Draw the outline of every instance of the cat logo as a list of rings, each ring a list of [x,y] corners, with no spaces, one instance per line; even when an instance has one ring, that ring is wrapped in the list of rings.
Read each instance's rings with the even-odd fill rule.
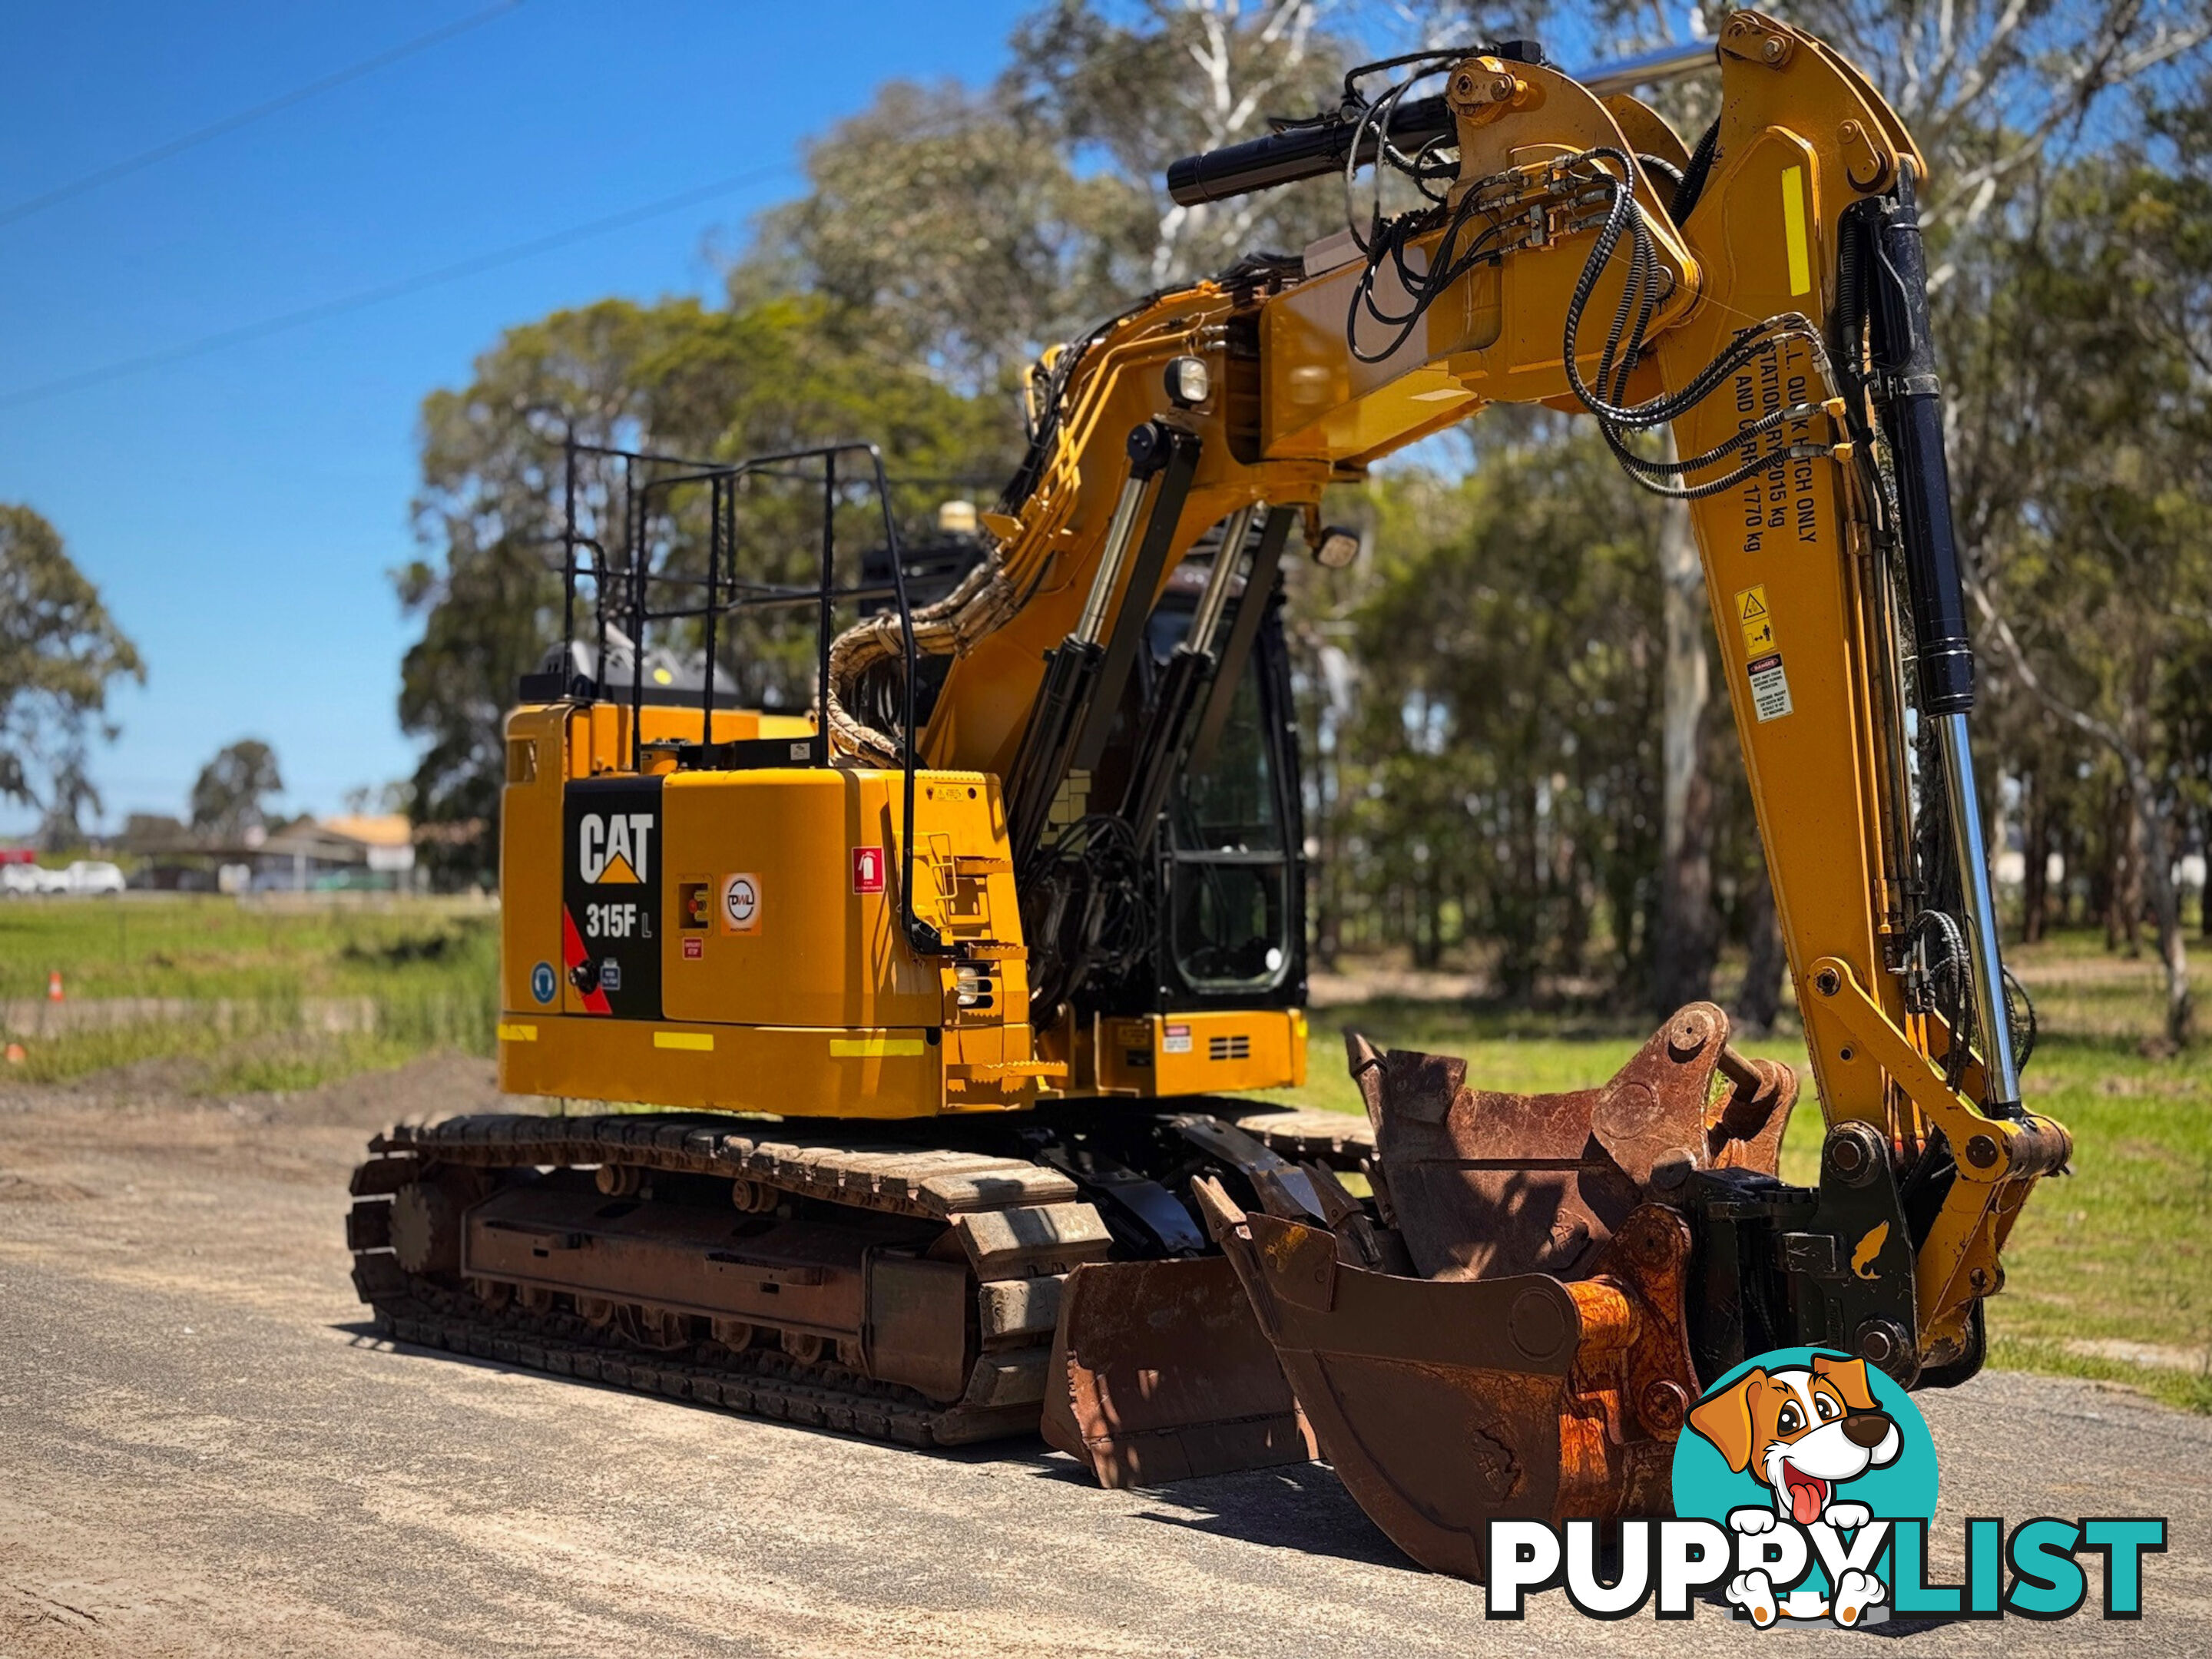
[[[651,871],[647,868],[649,840],[654,816],[648,812],[607,814],[586,813],[580,820],[578,870],[586,884],[639,884],[651,880]]]

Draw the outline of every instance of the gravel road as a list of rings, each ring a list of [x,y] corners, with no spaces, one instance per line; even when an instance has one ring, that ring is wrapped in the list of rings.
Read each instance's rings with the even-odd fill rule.
[[[1687,1625],[1588,1623],[1547,1595],[1525,1626],[1486,1624],[1478,1589],[1410,1569],[1321,1467],[1206,1480],[1149,1492],[1100,1492],[1038,1442],[925,1455],[380,1343],[362,1322],[341,1243],[344,1176],[368,1132],[395,1116],[468,1109],[493,1101],[488,1066],[441,1060],[289,1098],[192,1100],[156,1067],[60,1089],[0,1085],[0,1655],[951,1654],[1424,1656],[1529,1650],[1714,1653],[1798,1639],[1733,1628],[1710,1606]],[[1899,1643],[1907,1653],[2212,1653],[2212,1425],[2093,1384],[1996,1373],[1924,1402],[1945,1461],[1936,1565],[1956,1571],[1961,1516],[2152,1513],[2172,1517],[2172,1551],[2147,1563],[2149,1613],[2141,1623],[1965,1624],[1809,1639]]]

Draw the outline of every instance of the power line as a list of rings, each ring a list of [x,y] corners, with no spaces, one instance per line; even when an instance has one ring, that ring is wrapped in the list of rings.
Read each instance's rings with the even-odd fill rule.
[[[624,211],[393,282],[203,337],[194,340],[0,395],[0,410],[6,410],[276,333],[412,294],[521,260],[794,172],[792,163],[753,169]]]
[[[11,223],[152,165],[394,64],[475,27],[520,5],[522,0],[501,0],[496,4],[255,106],[225,118],[56,187],[39,196],[0,210],[0,227]]]

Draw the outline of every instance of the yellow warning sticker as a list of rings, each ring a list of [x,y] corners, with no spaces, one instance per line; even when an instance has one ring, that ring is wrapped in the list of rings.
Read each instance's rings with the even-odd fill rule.
[[[1741,590],[1735,595],[1735,608],[1747,658],[1753,658],[1777,649],[1777,641],[1763,584]]]

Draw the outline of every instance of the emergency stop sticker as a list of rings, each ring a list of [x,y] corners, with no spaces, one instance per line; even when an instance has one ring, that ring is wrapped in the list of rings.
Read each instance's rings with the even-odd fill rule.
[[[758,878],[751,873],[734,873],[724,878],[720,894],[720,913],[724,932],[735,934],[751,933],[758,930],[761,902],[761,887]]]
[[[1791,714],[1793,707],[1781,653],[1778,652],[1752,659],[1747,666],[1756,719],[1761,723]]]

